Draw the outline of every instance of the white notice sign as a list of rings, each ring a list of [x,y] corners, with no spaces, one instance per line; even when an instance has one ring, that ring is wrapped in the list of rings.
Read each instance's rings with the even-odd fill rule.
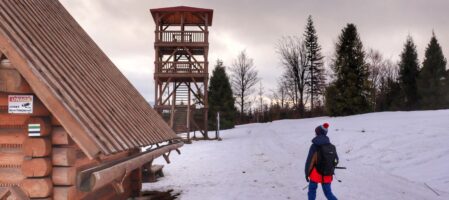
[[[8,95],[8,113],[13,114],[32,114],[33,112],[33,95]]]

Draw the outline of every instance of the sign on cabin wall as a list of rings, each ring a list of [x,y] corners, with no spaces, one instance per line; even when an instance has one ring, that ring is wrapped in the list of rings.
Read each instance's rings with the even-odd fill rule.
[[[37,137],[41,136],[40,124],[28,124],[28,136],[33,137]]]
[[[33,112],[33,95],[8,95],[8,113],[11,114],[32,114]]]

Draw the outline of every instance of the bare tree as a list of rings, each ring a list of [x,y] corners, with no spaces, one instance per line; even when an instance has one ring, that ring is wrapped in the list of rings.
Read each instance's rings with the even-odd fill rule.
[[[257,93],[258,97],[259,105],[259,111],[258,118],[257,122],[258,122],[262,121],[259,119],[260,117],[264,118],[264,88],[261,81],[259,81],[259,89]]]
[[[248,98],[254,91],[254,87],[257,83],[259,79],[258,77],[258,73],[255,68],[254,64],[253,59],[248,57],[245,51],[242,51],[234,61],[230,71],[231,71],[231,84],[234,91],[234,95],[236,96],[236,103],[240,109],[241,119],[242,121],[246,107],[249,103]]]
[[[370,97],[371,104],[373,107],[373,111],[376,111],[378,95],[386,80],[396,80],[397,76],[397,68],[391,60],[385,59],[379,51],[371,49],[369,49],[366,58],[368,66],[369,72],[369,78],[371,93]]]
[[[304,93],[306,85],[305,80],[307,76],[307,70],[308,58],[306,48],[304,43],[302,39],[298,37],[292,36],[287,36],[281,38],[278,42],[276,48],[279,55],[285,71],[284,78],[287,80],[291,80],[294,84],[294,100],[295,106],[299,111],[302,116],[304,113],[304,108],[305,102]]]
[[[261,81],[259,81],[259,89],[257,95],[258,93],[259,107],[260,111],[264,110],[263,109],[264,101],[264,88]]]
[[[281,108],[285,108],[285,106],[287,103],[288,88],[287,84],[288,84],[282,77],[278,80],[277,85],[277,86],[275,90],[271,90],[272,95],[272,102],[278,103]]]

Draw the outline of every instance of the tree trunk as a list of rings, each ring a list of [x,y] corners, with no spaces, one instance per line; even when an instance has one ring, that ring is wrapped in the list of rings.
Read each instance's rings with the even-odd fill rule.
[[[242,90],[241,100],[240,113],[240,123],[243,124],[244,108],[244,90]]]
[[[313,117],[314,101],[314,81],[313,76],[314,78],[313,69],[313,63],[311,60],[310,63],[311,61],[310,66],[310,72],[311,77],[310,81],[311,85],[310,84],[311,89],[310,87],[311,95],[311,114]]]

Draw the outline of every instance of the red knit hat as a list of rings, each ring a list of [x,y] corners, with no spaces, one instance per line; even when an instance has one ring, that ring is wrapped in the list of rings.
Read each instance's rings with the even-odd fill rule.
[[[329,124],[328,123],[324,123],[324,124],[317,127],[316,127],[315,131],[316,135],[326,135],[328,131]]]

